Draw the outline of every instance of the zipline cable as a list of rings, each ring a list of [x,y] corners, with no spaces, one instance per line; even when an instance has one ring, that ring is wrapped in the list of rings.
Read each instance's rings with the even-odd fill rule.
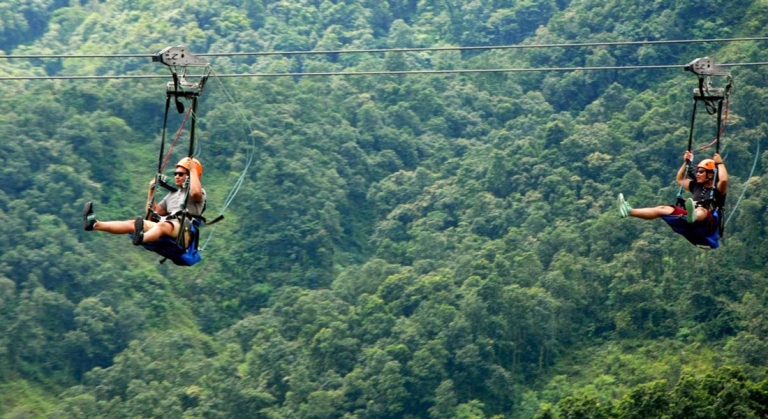
[[[217,77],[224,78],[253,77],[302,77],[355,76],[390,75],[415,75],[448,74],[493,73],[555,72],[586,71],[604,71],[608,70],[619,71],[657,69],[683,69],[685,65],[671,64],[669,65],[644,65],[622,66],[594,66],[562,67],[518,68],[478,69],[425,70],[378,71],[340,72],[283,73],[252,73],[230,74],[218,74]],[[146,75],[115,75],[93,76],[0,76],[0,81],[21,80],[92,80],[115,79],[144,79],[167,78],[167,75],[144,74]],[[745,62],[741,63],[718,64],[724,67],[766,66],[768,62]]]
[[[532,44],[499,45],[493,46],[437,47],[393,48],[385,49],[330,50],[326,51],[290,51],[286,52],[272,51],[250,53],[246,52],[240,53],[219,53],[199,54],[197,55],[214,57],[223,56],[227,57],[234,56],[256,56],[279,55],[301,55],[324,54],[367,53],[391,53],[414,52],[455,51],[494,50],[517,49],[537,49],[583,47],[618,46],[678,44],[717,42],[767,41],[768,37],[751,37],[749,38],[728,38],[706,39],[678,40],[638,41],[616,41],[576,43]]]
[[[767,41],[768,37],[742,37],[738,38],[686,39],[678,40],[615,41],[572,43],[532,44],[499,45],[491,46],[463,46],[398,48],[380,49],[323,50],[301,51],[273,51],[251,52],[205,53],[196,54],[197,56],[218,57],[287,55],[355,54],[366,53],[391,53],[414,52],[449,51],[501,50],[508,49],[537,49],[583,47],[619,46],[681,44],[720,42]],[[0,59],[74,59],[97,58],[152,58],[155,54],[17,54],[13,55],[0,55]]]

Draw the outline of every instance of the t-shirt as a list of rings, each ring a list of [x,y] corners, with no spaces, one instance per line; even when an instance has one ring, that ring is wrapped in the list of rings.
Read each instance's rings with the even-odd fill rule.
[[[696,203],[699,206],[710,208],[715,207],[722,207],[725,202],[725,196],[717,188],[713,187],[707,188],[703,184],[692,180],[689,185],[689,188],[692,194],[692,198]],[[714,188],[714,194],[712,193]]]
[[[169,193],[158,205],[169,215],[181,210],[181,204],[187,191],[181,187],[178,191]],[[191,215],[200,216],[204,210],[206,199],[206,193],[203,188],[202,193],[203,196],[201,202],[196,202],[191,195],[187,198],[186,208]]]

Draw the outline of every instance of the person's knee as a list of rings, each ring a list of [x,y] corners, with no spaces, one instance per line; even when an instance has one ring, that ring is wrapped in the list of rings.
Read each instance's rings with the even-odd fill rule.
[[[173,231],[174,227],[172,223],[164,222],[159,224],[158,223],[157,227],[162,235],[171,235]]]

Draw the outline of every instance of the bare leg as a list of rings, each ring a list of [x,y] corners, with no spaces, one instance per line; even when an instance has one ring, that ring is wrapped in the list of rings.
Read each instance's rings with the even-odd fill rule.
[[[672,206],[656,206],[658,207],[642,208],[633,208],[629,211],[629,215],[634,217],[649,220],[659,218],[659,217],[672,214],[674,210]]]
[[[135,220],[128,220],[124,221],[97,221],[94,225],[94,230],[107,232],[113,234],[135,234]],[[171,235],[173,231],[173,225],[166,222],[160,224],[151,221],[145,220],[143,224],[145,233],[143,242],[154,242],[164,235]]]
[[[695,209],[695,222],[700,222],[705,220],[707,215],[707,210],[704,209],[700,207],[699,207]]]
[[[156,241],[163,236],[169,236],[173,234],[174,227],[172,223],[166,222],[156,223],[149,221],[144,221],[144,232],[145,230],[143,241],[145,243],[152,242]]]
[[[134,221],[96,221],[94,225],[94,230],[102,231],[107,232],[113,234],[130,234],[134,233]]]

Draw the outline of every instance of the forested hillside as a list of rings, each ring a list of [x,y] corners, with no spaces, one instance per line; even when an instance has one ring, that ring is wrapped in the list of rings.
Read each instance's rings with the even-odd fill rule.
[[[637,207],[673,203],[678,189],[674,181],[687,144],[696,76],[677,67],[707,55],[719,63],[766,63],[766,40],[563,47],[558,44],[768,37],[767,0],[625,1],[551,0],[473,1],[161,0],[41,1],[12,0],[0,5],[0,49],[16,58],[0,57],[0,215],[4,240],[0,240],[0,418],[522,419],[527,418],[755,418],[768,416],[768,292],[768,178],[768,141],[768,66],[729,66],[735,80],[721,150],[730,174],[726,234],[720,249],[706,252],[691,245],[662,222],[620,218],[615,198],[620,191]],[[169,71],[148,57],[168,46],[182,44],[211,62],[214,73],[200,101],[197,129],[210,217],[220,211],[244,169],[247,176],[220,224],[203,230],[203,261],[190,268],[173,266],[121,236],[82,231],[82,205],[92,200],[99,220],[131,219],[144,212],[147,183],[155,174]],[[222,77],[218,75],[530,68],[550,71],[367,75]],[[514,45],[551,45],[545,48],[258,55],[233,53]],[[701,110],[697,114],[695,146],[712,141],[717,119]],[[164,78],[53,79],[49,76],[116,76],[163,74]],[[578,67],[618,67],[611,70],[566,70]],[[183,117],[174,114],[168,125],[174,131]],[[712,148],[696,153],[696,160],[711,156]]]

